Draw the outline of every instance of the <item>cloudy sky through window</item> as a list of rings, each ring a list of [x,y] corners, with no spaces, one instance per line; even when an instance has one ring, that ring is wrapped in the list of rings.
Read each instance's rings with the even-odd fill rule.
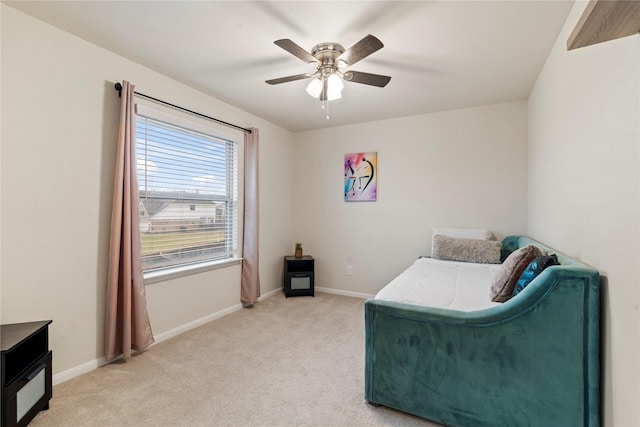
[[[226,147],[227,142],[210,136],[154,120],[138,116],[137,121],[137,169],[138,181],[140,190],[168,192],[182,192],[225,196],[227,170]]]

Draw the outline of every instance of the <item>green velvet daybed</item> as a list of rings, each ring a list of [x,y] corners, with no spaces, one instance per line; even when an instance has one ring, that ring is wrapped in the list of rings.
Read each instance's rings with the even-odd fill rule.
[[[518,248],[534,245],[556,255],[560,265],[548,267],[532,280],[524,290],[507,301],[476,311],[459,311],[369,298],[365,303],[365,398],[370,404],[387,406],[450,426],[527,426],[600,426],[600,406],[599,275],[597,271],[544,245],[525,236],[510,236],[501,241],[502,260]]]

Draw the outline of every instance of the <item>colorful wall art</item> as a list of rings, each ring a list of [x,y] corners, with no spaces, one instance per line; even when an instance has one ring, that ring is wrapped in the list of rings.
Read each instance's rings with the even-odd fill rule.
[[[377,197],[377,176],[378,172],[377,161],[377,152],[366,152],[364,153],[354,153],[345,155],[344,166],[345,175],[344,188],[344,200],[349,202],[352,201],[376,201]]]

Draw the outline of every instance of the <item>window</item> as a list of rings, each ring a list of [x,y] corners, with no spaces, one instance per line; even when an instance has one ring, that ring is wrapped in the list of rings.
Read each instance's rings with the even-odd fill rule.
[[[147,109],[138,105],[136,121],[136,155],[140,205],[140,224],[143,270],[147,273],[178,267],[193,266],[214,261],[235,258],[237,254],[237,206],[238,144],[233,140],[222,138],[215,128],[202,130],[199,125],[193,126],[178,119],[172,120],[164,115],[146,114]]]

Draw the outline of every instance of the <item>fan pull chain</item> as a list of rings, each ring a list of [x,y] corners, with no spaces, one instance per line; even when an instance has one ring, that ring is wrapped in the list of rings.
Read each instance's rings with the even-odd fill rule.
[[[321,107],[326,113],[326,119],[328,120],[330,119],[329,112],[329,101],[330,100],[326,99],[322,101],[321,102]]]

